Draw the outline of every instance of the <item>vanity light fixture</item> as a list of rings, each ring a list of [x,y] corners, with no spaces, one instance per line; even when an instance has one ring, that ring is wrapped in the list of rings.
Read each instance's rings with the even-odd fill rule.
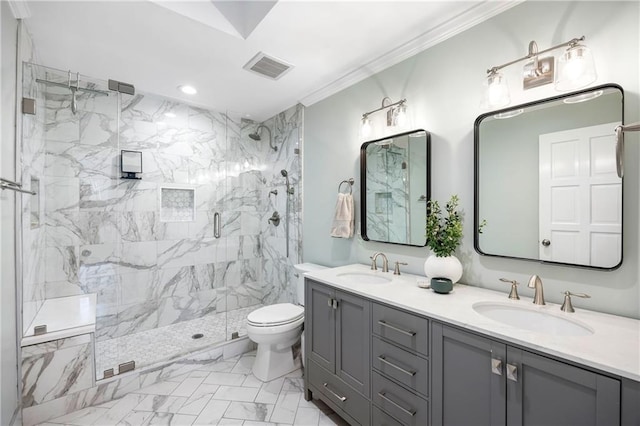
[[[363,137],[369,136],[371,129],[371,122],[368,115],[387,109],[387,126],[399,126],[403,127],[406,123],[406,98],[394,103],[389,97],[384,97],[381,103],[381,107],[364,113],[362,116],[361,133]]]
[[[567,91],[582,88],[595,81],[597,77],[593,59],[590,49],[580,43],[584,41],[586,37],[582,36],[540,51],[535,41],[529,42],[528,54],[515,60],[488,69],[484,84],[481,108],[486,109],[502,108],[510,103],[510,95],[506,78],[499,70],[524,60],[529,60],[523,67],[523,90],[525,90],[554,82],[555,73],[555,88],[559,91]],[[554,56],[540,57],[540,55],[565,46],[569,46],[558,60],[557,74],[554,65]]]

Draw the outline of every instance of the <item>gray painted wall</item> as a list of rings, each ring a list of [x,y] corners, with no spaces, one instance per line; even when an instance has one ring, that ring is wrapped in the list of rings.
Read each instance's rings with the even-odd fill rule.
[[[501,14],[307,108],[305,114],[303,236],[304,261],[336,266],[351,263],[368,263],[372,252],[384,251],[390,259],[408,261],[405,271],[423,275],[423,264],[429,250],[362,241],[358,235],[351,240],[331,239],[329,231],[339,181],[354,176],[359,188],[359,123],[362,113],[376,107],[385,95],[395,100],[407,97],[410,127],[432,131],[432,198],[444,201],[452,194],[458,194],[466,217],[463,243],[457,253],[464,266],[462,282],[505,292],[509,289],[497,280],[503,276],[525,283],[533,273],[542,276],[548,301],[561,303],[561,291],[568,290],[589,293],[593,298],[579,301],[578,307],[640,318],[639,249],[638,209],[640,200],[638,166],[639,153],[638,134],[627,134],[624,205],[624,263],[617,271],[607,272],[480,256],[473,250],[473,235],[470,226],[473,220],[473,126],[475,118],[486,111],[480,110],[481,84],[487,68],[513,60],[526,54],[529,41],[534,40],[543,49],[584,34],[587,44],[593,51],[599,78],[594,84],[619,83],[625,90],[625,123],[636,122],[639,116],[640,5],[636,2],[525,2]],[[551,84],[522,93],[519,75],[523,64],[516,64],[504,70],[510,85],[513,105],[557,95]],[[531,290],[521,285],[521,295],[532,296]],[[371,139],[385,136],[375,133]]]
[[[15,253],[14,249],[15,233],[14,225],[16,196],[13,191],[1,191],[0,196],[0,370],[0,424],[9,425],[18,404],[17,356],[15,274]],[[1,38],[0,54],[1,58],[1,88],[0,121],[1,125],[0,160],[0,176],[11,179],[15,176],[15,133],[16,59],[17,33],[18,23],[11,12],[8,2],[0,2]]]

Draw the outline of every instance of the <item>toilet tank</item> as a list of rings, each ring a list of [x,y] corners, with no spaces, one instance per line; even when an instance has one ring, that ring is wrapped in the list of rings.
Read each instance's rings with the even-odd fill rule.
[[[299,305],[304,305],[305,293],[304,277],[304,273],[318,270],[327,269],[327,267],[321,265],[310,263],[303,263],[294,265],[298,275],[297,282],[297,300]]]

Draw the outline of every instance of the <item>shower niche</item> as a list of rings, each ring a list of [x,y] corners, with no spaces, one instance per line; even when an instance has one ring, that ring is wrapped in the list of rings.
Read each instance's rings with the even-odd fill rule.
[[[193,189],[162,187],[160,193],[160,220],[163,222],[189,222],[195,220],[195,190]]]

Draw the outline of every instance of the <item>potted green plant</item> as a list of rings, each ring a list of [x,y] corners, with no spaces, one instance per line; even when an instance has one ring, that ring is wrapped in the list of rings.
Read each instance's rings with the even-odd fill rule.
[[[435,278],[447,278],[454,284],[461,278],[463,270],[460,262],[457,257],[453,254],[460,244],[463,235],[462,214],[457,210],[459,199],[457,195],[452,195],[450,199],[445,205],[444,213],[437,200],[431,200],[427,202],[426,231],[427,245],[433,253],[426,260],[424,266],[425,275],[430,279]]]

